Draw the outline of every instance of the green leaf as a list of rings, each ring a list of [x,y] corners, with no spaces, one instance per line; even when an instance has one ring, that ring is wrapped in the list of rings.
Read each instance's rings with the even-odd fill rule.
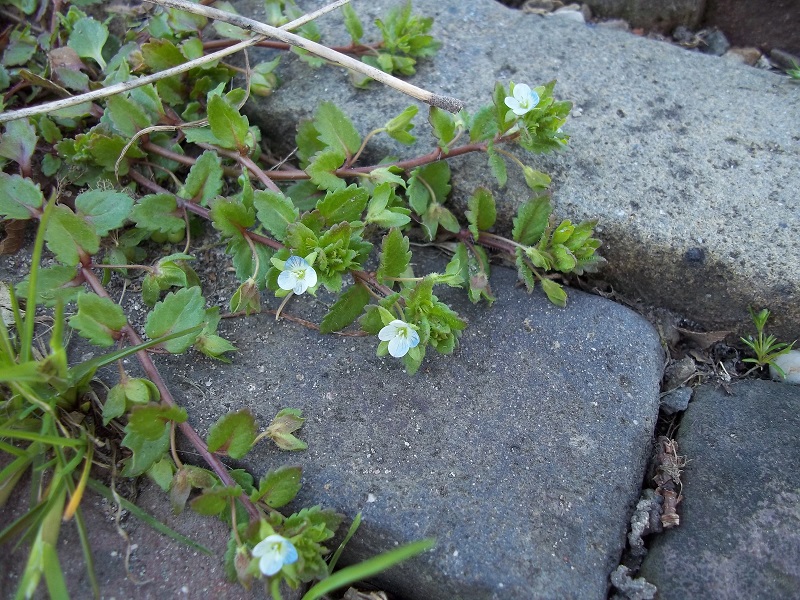
[[[380,257],[380,263],[376,275],[377,279],[382,282],[385,282],[385,278],[394,278],[401,277],[405,272],[410,262],[412,254],[409,250],[409,239],[398,229],[391,229],[388,234],[384,236],[382,243],[382,251]]]
[[[369,194],[365,189],[361,188],[354,184],[350,184],[347,188],[327,193],[325,197],[319,201],[316,208],[325,219],[326,225],[331,226],[344,221],[350,222],[360,220],[369,199]]]
[[[151,441],[156,441],[162,436],[162,432],[172,423],[181,423],[186,421],[188,417],[185,409],[177,406],[170,406],[163,404],[151,403],[143,406],[134,406],[131,410],[125,431],[129,433]]]
[[[15,28],[10,34],[8,43],[3,54],[2,63],[4,66],[9,67],[27,64],[36,52],[38,46],[36,38],[30,34],[30,26],[27,26],[23,29]]]
[[[409,132],[415,127],[411,122],[418,112],[418,108],[415,104],[408,107],[399,115],[387,122],[384,126],[387,134],[394,139],[404,144],[411,144],[416,141],[416,137]]]
[[[258,491],[251,496],[252,502],[262,501],[272,508],[279,508],[286,505],[295,498],[301,487],[302,468],[298,466],[290,466],[286,465],[270,470],[260,481]]]
[[[530,189],[536,192],[541,192],[549,187],[551,183],[551,178],[546,174],[527,166],[523,166],[523,171],[526,183]]]
[[[127,194],[110,190],[102,190],[98,189],[84,192],[77,196],[75,200],[75,205],[79,215],[92,226],[97,235],[104,236],[110,231],[123,225],[133,206],[133,199]]]
[[[335,175],[335,171],[341,167],[345,160],[345,155],[337,150],[325,150],[315,154],[305,171],[313,182],[317,185],[319,189],[336,190],[343,190],[346,186],[346,182]]]
[[[80,283],[76,283],[76,270],[74,266],[55,265],[55,266],[43,268],[38,271],[36,303],[51,307],[59,300],[67,303],[74,300],[83,291],[83,287]],[[15,289],[18,296],[27,298],[29,280],[27,276],[23,281],[18,284]]]
[[[363,27],[356,13],[351,4],[347,3],[341,9],[342,15],[344,18],[345,26],[347,31],[351,37],[352,42],[355,44],[359,44],[360,40],[363,35]]]
[[[10,175],[0,171],[0,217],[11,219],[17,219],[26,220],[37,214],[44,201],[43,195],[39,185],[34,183],[31,179],[25,178],[18,175]]]
[[[125,95],[117,94],[108,99],[106,106],[106,114],[109,118],[115,130],[124,136],[131,138],[139,132],[153,124],[149,116],[140,105]]]
[[[81,58],[93,58],[101,68],[105,69],[106,63],[102,56],[102,49],[108,38],[108,28],[102,23],[97,21],[91,17],[83,17],[74,24],[67,43]]]
[[[296,409],[287,408],[280,411],[279,412],[268,427],[266,433],[278,447],[284,450],[305,450],[308,445],[291,434],[301,427],[305,420],[301,415],[301,411]]]
[[[207,150],[199,157],[191,168],[184,185],[180,189],[177,196],[205,206],[222,191],[222,177],[223,173],[219,155],[215,152]]]
[[[159,36],[154,36],[150,41],[141,45],[143,64],[147,65],[152,72],[162,71],[187,62],[185,57],[173,42],[165,39],[159,39]],[[168,79],[177,80],[176,76]]]
[[[85,221],[63,205],[56,205],[48,223],[45,238],[48,248],[55,254],[58,261],[67,266],[75,266],[80,262],[82,256],[95,254],[99,249],[99,237]]]
[[[283,241],[286,236],[287,226],[297,220],[299,212],[290,199],[280,193],[267,190],[255,190],[253,202],[259,222],[279,241]]]
[[[428,119],[433,129],[434,134],[438,140],[440,148],[446,153],[449,149],[449,144],[455,137],[456,126],[454,116],[448,112],[431,105]]]
[[[159,302],[148,316],[146,321],[145,330],[149,338],[155,338],[199,325],[205,321],[205,300],[202,296],[198,287],[180,289],[178,292],[168,294],[163,301]],[[180,353],[186,350],[195,342],[198,334],[194,333],[171,340],[163,345],[169,353]]]
[[[555,282],[549,279],[543,278],[541,284],[544,291],[551,303],[562,308],[566,307],[567,295],[562,286]]]
[[[163,457],[169,448],[170,438],[170,433],[169,428],[164,425],[163,432],[159,438],[155,440],[148,439],[140,435],[129,432],[127,432],[121,443],[132,451],[133,455],[125,460],[125,465],[120,475],[126,477],[135,477],[142,474]]]
[[[491,228],[494,224],[496,220],[496,207],[494,198],[489,190],[481,187],[477,189],[470,198],[468,202],[468,209],[465,214],[470,224],[469,229],[475,239],[478,239],[480,231],[485,231]]]
[[[451,174],[449,164],[445,161],[437,161],[413,170],[409,180],[408,187],[406,191],[410,206],[420,216],[426,214],[430,202],[444,203],[451,189],[449,181]]]
[[[102,297],[92,293],[83,293],[77,298],[78,312],[69,319],[69,325],[78,331],[79,335],[87,339],[94,345],[105,347],[112,346],[119,337],[120,330],[128,323],[120,306],[107,297]]]
[[[362,284],[355,284],[343,293],[330,309],[323,319],[320,325],[320,332],[324,334],[339,331],[354,322],[357,317],[359,316],[370,299],[369,291]]]
[[[524,245],[533,245],[539,242],[546,229],[552,209],[549,197],[545,194],[531,199],[526,202],[519,208],[518,216],[513,219],[513,223],[512,238],[517,242]]]
[[[490,140],[498,133],[496,109],[493,105],[481,107],[475,114],[470,124],[470,142]]]
[[[164,193],[160,194],[153,194],[141,197],[130,213],[130,218],[136,223],[137,227],[151,231],[159,231],[166,234],[175,232],[185,229],[186,225],[184,219],[178,216],[179,212],[176,199],[172,194]]]
[[[257,431],[256,421],[249,409],[244,409],[237,412],[225,414],[209,428],[207,439],[208,451],[227,455],[235,459],[243,458],[252,447]]]
[[[241,115],[236,107],[229,103],[227,99],[219,95],[211,95],[208,102],[207,115],[210,129],[222,147],[232,149],[246,149],[246,139],[249,127],[249,122],[246,116]]]
[[[224,353],[237,351],[237,348],[227,340],[216,334],[201,334],[195,343],[195,348],[203,354],[226,363],[231,363],[230,359],[223,357]]]
[[[211,201],[211,209],[209,214],[214,228],[221,232],[222,238],[243,237],[243,231],[252,226],[255,222],[255,211],[246,207],[240,202],[219,196]]]
[[[559,271],[567,273],[571,271],[577,266],[577,260],[570,250],[561,244],[554,244],[550,250],[554,260],[554,268]]]
[[[4,157],[14,161],[21,166],[23,172],[27,173],[30,168],[30,160],[35,150],[38,139],[36,135],[36,131],[29,119],[17,119],[6,124],[4,134],[0,139],[0,157]]]
[[[146,472],[149,478],[159,486],[164,492],[168,492],[173,478],[175,468],[173,460],[169,457],[163,457],[162,459],[152,465]]]
[[[238,485],[233,487],[219,487],[204,491],[201,495],[193,499],[190,503],[192,510],[202,515],[210,516],[217,515],[229,509],[231,498],[235,498],[241,495],[242,491]]]
[[[507,169],[505,161],[502,155],[500,155],[494,148],[491,142],[487,148],[488,162],[491,171],[498,183],[499,187],[504,187],[507,182]]]
[[[314,125],[318,133],[318,139],[331,149],[345,156],[353,156],[359,149],[361,145],[361,137],[352,122],[336,105],[330,102],[323,102],[315,112]]]

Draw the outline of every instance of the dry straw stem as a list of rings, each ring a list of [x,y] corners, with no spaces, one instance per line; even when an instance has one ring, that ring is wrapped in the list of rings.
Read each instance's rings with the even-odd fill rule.
[[[51,112],[119,94],[141,86],[156,82],[162,79],[183,73],[197,67],[217,60],[245,49],[265,39],[265,35],[259,35],[229,47],[177,66],[148,76],[141,77],[76,96],[36,106],[9,112],[0,113],[0,123]],[[347,4],[351,0],[338,0],[316,11],[307,14],[281,27],[281,30],[290,30],[301,26],[328,12]]]
[[[248,18],[190,2],[186,0],[146,0],[153,3],[183,10],[227,23],[258,34],[274,38],[307,51],[333,63],[360,73],[430,105],[455,113],[464,108],[464,103],[456,98],[438,95],[410,84],[364,63],[322,45],[285,31]]]

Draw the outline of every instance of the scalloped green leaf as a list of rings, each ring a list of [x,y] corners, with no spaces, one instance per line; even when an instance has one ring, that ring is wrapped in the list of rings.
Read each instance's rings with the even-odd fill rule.
[[[222,96],[214,94],[208,99],[207,116],[210,130],[217,139],[217,143],[223,147],[231,149],[241,149],[246,148],[246,139],[249,127],[249,122],[246,116],[240,114],[238,109]]]
[[[0,156],[16,162],[21,168],[23,173],[29,172],[31,158],[35,150],[38,138],[36,134],[36,130],[29,119],[18,119],[8,122],[5,126],[5,132],[0,139]]]
[[[354,322],[360,315],[370,299],[370,295],[368,290],[363,285],[355,284],[346,290],[333,305],[323,319],[320,325],[320,332],[324,334],[339,331]]]
[[[251,497],[252,501],[261,501],[273,508],[279,508],[286,505],[294,499],[301,488],[302,467],[298,466],[290,466],[286,465],[271,470],[260,480],[258,491],[253,493]]]
[[[127,194],[110,190],[102,190],[98,189],[84,192],[77,196],[75,200],[75,205],[79,215],[92,226],[97,235],[104,236],[110,231],[121,227],[129,215],[134,203],[133,199]]]
[[[185,229],[186,224],[183,218],[179,216],[177,201],[172,194],[163,193],[148,195],[140,198],[131,211],[130,218],[136,223],[137,227],[151,231],[159,231],[163,233],[172,233]]]
[[[432,127],[441,149],[446,152],[449,150],[449,145],[455,137],[456,128],[454,115],[437,107],[431,106],[429,112],[428,120]]]
[[[43,194],[39,186],[30,179],[15,175],[0,172],[0,218],[27,220],[37,214],[44,201]]]
[[[224,238],[239,237],[243,236],[243,231],[252,226],[255,222],[255,211],[246,207],[240,202],[228,199],[220,196],[211,201],[211,209],[209,215],[212,221],[213,227],[219,231]]]
[[[517,242],[524,245],[533,245],[539,242],[547,227],[550,215],[553,209],[548,195],[543,195],[531,199],[527,201],[519,208],[518,215],[513,220],[512,238]]]
[[[115,130],[128,138],[132,137],[142,130],[153,124],[152,120],[143,107],[127,96],[121,94],[117,94],[108,99],[106,106],[106,114],[110,120]]]
[[[494,225],[496,220],[496,205],[492,194],[487,188],[479,187],[473,194],[468,201],[468,209],[465,214],[470,224],[469,229],[475,239],[478,239],[480,231],[486,231]]]
[[[45,240],[48,248],[55,254],[58,261],[67,266],[75,266],[80,262],[82,255],[94,255],[99,249],[100,239],[89,224],[64,205],[55,205],[45,232]]]
[[[177,196],[205,206],[221,192],[223,184],[222,177],[223,173],[219,155],[215,152],[207,150],[199,157],[191,168],[184,184],[179,191]]]
[[[344,156],[353,156],[359,149],[361,145],[361,137],[350,119],[334,103],[325,101],[321,104],[315,113],[314,120],[314,126],[318,133],[318,139],[331,149],[340,153]]]
[[[325,219],[326,225],[331,226],[337,224],[343,221],[351,222],[360,220],[369,199],[369,193],[364,189],[359,187],[354,183],[344,189],[328,192],[325,197],[318,202],[316,208]]]
[[[241,458],[247,454],[252,447],[257,434],[257,426],[255,418],[249,409],[244,409],[239,411],[225,414],[215,423],[209,429],[207,437],[207,443],[209,451],[229,456],[235,459]]]
[[[104,24],[91,17],[83,17],[74,24],[68,40],[67,45],[73,49],[81,58],[91,58],[97,62],[101,69],[105,69],[106,63],[102,55],[102,49],[106,42],[109,34],[108,29]]]
[[[337,150],[325,150],[315,154],[305,171],[313,182],[317,185],[319,189],[335,190],[342,190],[347,186],[346,182],[335,175],[335,171],[341,167],[345,160],[345,155]]]
[[[567,299],[567,295],[562,286],[555,282],[549,279],[543,278],[541,281],[542,288],[551,303],[562,308],[566,307]]]
[[[92,344],[103,347],[108,347],[113,345],[119,336],[120,330],[128,323],[121,307],[109,298],[90,293],[84,293],[77,297],[78,312],[69,319],[69,325],[78,332],[80,336],[89,340]]]
[[[412,254],[409,250],[409,239],[398,229],[391,229],[388,234],[384,236],[382,243],[382,251],[380,257],[380,263],[376,275],[379,281],[389,278],[401,277],[408,267]]]
[[[191,287],[182,289],[174,293],[167,294],[163,301],[159,302],[149,314],[146,321],[145,330],[148,336],[153,339],[200,325],[205,321],[205,301],[198,287]],[[165,343],[164,348],[171,353],[181,353],[190,347],[198,337],[199,332],[176,338]]]
[[[285,239],[288,225],[296,221],[299,214],[291,199],[282,194],[268,190],[255,190],[253,201],[258,220],[277,240],[281,241]]]

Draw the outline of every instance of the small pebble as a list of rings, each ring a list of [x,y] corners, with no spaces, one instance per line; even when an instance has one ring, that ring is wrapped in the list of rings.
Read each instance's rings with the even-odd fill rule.
[[[774,366],[770,364],[770,374],[773,380],[779,381],[796,385],[800,384],[800,350],[791,350],[791,351],[775,359],[774,363],[784,371],[786,376],[784,379]]]
[[[713,28],[698,34],[702,41],[698,48],[702,53],[718,56],[724,55],[731,46],[725,35],[719,29]]]

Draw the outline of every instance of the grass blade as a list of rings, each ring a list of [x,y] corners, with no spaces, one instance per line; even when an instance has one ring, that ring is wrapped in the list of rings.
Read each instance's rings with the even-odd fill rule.
[[[361,522],[361,512],[359,512],[354,519],[345,537],[339,546],[329,562],[328,569],[329,575],[333,573],[337,562],[346,545],[355,533]]]
[[[325,594],[355,582],[368,578],[418,554],[427,551],[435,545],[435,539],[425,539],[410,543],[367,560],[358,564],[346,567],[316,584],[303,596],[301,600],[317,600]]]

